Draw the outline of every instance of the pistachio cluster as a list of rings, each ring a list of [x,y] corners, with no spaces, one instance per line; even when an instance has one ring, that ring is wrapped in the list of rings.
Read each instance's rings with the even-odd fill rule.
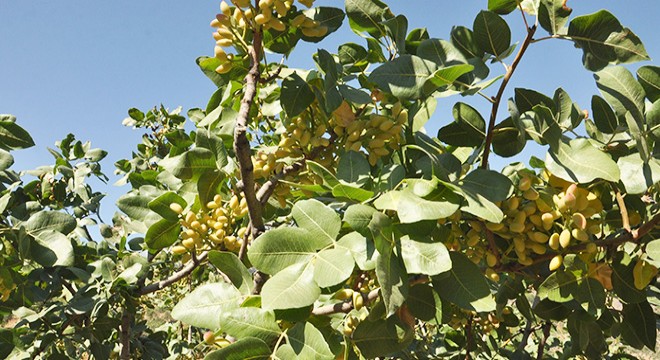
[[[247,203],[244,197],[240,199],[237,195],[233,195],[227,203],[225,208],[221,195],[216,195],[212,201],[208,202],[202,210],[195,212],[190,210],[185,213],[180,204],[174,203],[170,204],[170,208],[180,215],[180,222],[183,229],[180,236],[182,242],[172,247],[172,253],[176,255],[182,255],[218,247],[231,251],[236,252],[240,249],[247,227],[241,227],[234,231],[238,220],[247,215]]]
[[[365,119],[353,119],[342,116],[345,111],[335,112],[330,120],[333,130],[340,138],[344,140],[346,149],[358,152],[363,148],[368,155],[368,159],[371,165],[375,165],[381,157],[389,155],[394,150],[399,148],[402,138],[402,132],[403,126],[408,122],[408,113],[406,109],[402,107],[401,102],[399,102],[386,106],[381,114],[372,113]],[[342,106],[348,106],[346,102]]]
[[[217,30],[213,35],[216,42],[214,53],[216,58],[221,61],[220,65],[216,68],[216,72],[223,74],[229,72],[233,66],[234,55],[226,52],[225,48],[243,43],[243,39],[249,29],[262,29],[267,30],[271,29],[282,32],[286,30],[287,24],[294,28],[299,28],[303,35],[310,37],[324,37],[328,32],[328,27],[322,26],[319,21],[309,18],[305,14],[300,14],[290,20],[286,18],[293,6],[295,0],[259,0],[258,6],[254,7],[251,0],[231,0],[232,6],[223,0],[220,4],[221,14],[216,15],[216,19],[212,20],[211,26]],[[300,4],[310,7],[314,4],[314,0],[299,0]]]

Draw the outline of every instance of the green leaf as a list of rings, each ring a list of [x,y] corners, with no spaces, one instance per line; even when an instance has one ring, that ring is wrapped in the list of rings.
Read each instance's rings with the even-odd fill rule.
[[[474,36],[472,30],[462,26],[456,26],[452,28],[450,36],[452,44],[467,58],[476,58],[481,59],[484,54],[484,50],[480,48]]]
[[[511,42],[511,32],[508,25],[504,19],[495,13],[490,11],[481,11],[476,17],[473,24],[474,37],[479,47],[489,53],[499,58],[501,56],[507,53]]]
[[[175,203],[180,205],[184,210],[188,203],[182,197],[177,194],[173,192],[166,192],[161,195],[148,203],[148,208],[157,213],[167,220],[172,221],[179,221],[178,214],[171,210],[169,205]]]
[[[619,158],[617,164],[621,173],[621,180],[625,187],[627,193],[632,194],[642,194],[654,185],[660,182],[660,161],[654,158],[650,158],[647,163],[643,161],[639,153],[633,153],[633,154]]]
[[[32,235],[47,231],[54,231],[62,233],[65,235],[73,231],[77,225],[75,218],[63,212],[51,211],[41,211],[32,215],[24,225],[26,231]]]
[[[311,105],[315,98],[315,95],[305,80],[300,77],[297,73],[293,73],[282,81],[282,87],[280,99],[281,104],[289,117],[294,117],[305,111],[307,107]]]
[[[622,334],[624,340],[629,344],[639,349],[645,345],[655,352],[657,332],[655,319],[656,315],[647,300],[642,302],[631,304],[623,304],[623,311]]]
[[[331,352],[330,348],[323,335],[315,326],[308,322],[301,322],[296,324],[293,328],[289,329],[287,333],[288,343],[281,346],[278,350],[276,355],[283,359],[287,358],[308,359],[331,360],[335,358],[334,354]],[[280,357],[280,350],[288,354],[293,354],[294,357]]]
[[[504,219],[504,215],[501,209],[495,204],[484,197],[480,194],[476,194],[468,190],[463,190],[464,197],[467,201],[467,205],[462,205],[461,210],[493,223],[499,223]]]
[[[44,267],[63,266],[70,266],[74,265],[74,249],[70,239],[60,232],[52,229],[45,229],[33,234],[34,242],[30,244],[30,251],[32,259]]]
[[[455,122],[441,128],[438,133],[438,139],[450,145],[474,147],[481,145],[485,138],[485,121],[476,109],[464,103],[458,102],[453,106],[453,114]]]
[[[13,116],[9,116],[13,120],[3,120],[8,116],[2,115],[0,115],[0,149],[10,150],[11,149],[25,149],[34,146],[34,142],[29,133],[14,122],[15,118]]]
[[[424,321],[430,321],[436,319],[441,321],[442,315],[437,313],[442,308],[441,304],[436,303],[436,296],[430,286],[426,284],[416,284],[410,288],[408,298],[406,302],[411,313],[414,317]]]
[[[459,183],[462,189],[473,193],[482,195],[485,198],[493,202],[496,202],[504,200],[508,198],[513,190],[513,184],[508,177],[492,170],[480,169],[475,169],[462,179]]]
[[[314,280],[319,286],[324,288],[333,286],[341,283],[347,280],[351,275],[355,266],[355,262],[351,253],[346,247],[338,247],[333,249],[324,249],[317,254],[314,264]]]
[[[548,299],[554,302],[561,303],[565,303],[573,300],[573,296],[577,291],[577,282],[578,280],[574,274],[568,271],[558,270],[547,277],[539,287],[538,290],[539,299]]]
[[[14,161],[13,157],[9,152],[2,149],[0,149],[0,171],[3,171],[9,168],[13,165]]]
[[[386,356],[401,350],[407,347],[414,337],[414,331],[404,324],[400,322],[396,316],[392,316],[387,319],[378,319],[374,321],[361,321],[356,328],[352,337],[354,343],[359,349],[362,355],[366,358],[373,359],[373,358]]]
[[[166,158],[160,161],[159,164],[161,166],[178,178],[184,180],[197,180],[202,175],[208,171],[216,170],[216,163],[214,153],[207,149],[199,147],[189,150],[177,156]]]
[[[444,40],[436,39],[428,39],[421,42],[417,50],[416,55],[424,59],[432,61],[440,67],[446,67],[463,64],[467,64],[467,60],[463,54],[451,43]]]
[[[592,96],[591,105],[593,116],[594,122],[599,131],[604,132],[602,133],[612,134],[616,132],[619,125],[619,121],[614,112],[607,102],[602,98],[596,95]]]
[[[646,97],[653,103],[660,99],[660,67],[656,66],[649,65],[641,67],[637,70],[637,77],[639,82],[643,88],[646,94]]]
[[[189,325],[210,329],[218,329],[220,326],[218,314],[228,312],[232,313],[236,312],[242,299],[242,295],[233,285],[222,282],[216,283],[209,283],[201,285],[185,296],[172,310],[171,314],[173,318]]]
[[[277,323],[275,315],[272,310],[265,310],[253,307],[243,307],[225,311],[213,312],[209,311],[205,315],[214,314],[219,314],[219,327],[229,335],[239,339],[248,337],[252,337],[260,339],[268,344],[273,342],[280,336],[281,331]]]
[[[355,204],[348,207],[345,212],[343,220],[350,225],[352,229],[365,236],[370,236],[370,232],[368,226],[371,221],[373,214],[378,211],[371,206],[359,204]]]
[[[367,190],[354,186],[342,184],[339,184],[332,188],[332,195],[338,198],[345,198],[356,201],[361,202],[366,201],[374,197],[374,192]]]
[[[646,254],[651,258],[655,260],[660,260],[660,239],[656,239],[647,243],[646,248]]]
[[[118,208],[126,214],[132,219],[141,221],[145,220],[149,216],[153,214],[155,217],[155,214],[149,209],[148,204],[153,198],[141,195],[135,195],[130,193],[120,197],[116,203]]]
[[[605,68],[608,64],[629,63],[650,59],[640,39],[629,29],[623,27],[615,16],[605,10],[601,10],[595,13],[574,18],[569,24],[568,35],[575,42],[577,46],[583,49],[583,64],[588,70],[597,71]]]
[[[214,199],[215,195],[220,193],[225,180],[225,176],[224,173],[218,170],[212,170],[214,171],[209,171],[202,175],[197,182],[197,190],[200,202],[205,208],[207,203],[208,203]]]
[[[556,105],[553,99],[543,94],[533,90],[522,88],[517,88],[514,90],[515,94],[515,104],[519,113],[523,113],[531,110],[538,105],[542,105],[550,109],[554,109]]]
[[[646,116],[646,133],[657,143],[660,139],[660,100],[654,101],[654,103],[647,107]]]
[[[163,219],[150,226],[145,236],[145,244],[152,250],[158,250],[170,246],[176,242],[181,231],[181,226],[179,222],[166,219]]]
[[[445,86],[452,85],[457,79],[466,74],[474,70],[474,66],[467,64],[460,64],[447,67],[436,70],[429,78],[426,83],[424,89],[425,93],[430,94],[439,89]]]
[[[644,101],[645,93],[643,88],[626,68],[619,66],[607,68],[594,74],[600,92],[618,115],[625,118],[630,133],[637,143],[639,149],[643,159],[649,158],[649,151],[646,137],[644,131],[645,127],[644,108]]]
[[[209,252],[208,258],[210,263],[229,278],[233,285],[244,294],[249,294],[252,292],[253,284],[252,277],[245,266],[233,252],[224,252],[213,250]]]
[[[272,352],[269,346],[261,339],[250,337],[239,339],[239,340],[219,350],[216,350],[209,353],[203,358],[206,360],[243,360],[247,359],[254,360],[265,360],[269,359]]]
[[[525,134],[516,127],[511,117],[509,117],[495,126],[493,133],[492,147],[495,154],[504,157],[511,157],[517,155],[525,148],[526,142]]]
[[[337,243],[337,247],[349,250],[355,262],[362,271],[369,271],[375,269],[375,259],[377,258],[378,254],[373,242],[368,239],[364,236],[357,232],[351,232],[342,237]]]
[[[616,254],[616,256],[612,264],[612,273],[611,277],[613,290],[621,299],[627,303],[638,303],[646,300],[646,292],[637,289],[634,285],[634,279],[633,272],[634,264],[629,255],[620,252]]]
[[[510,13],[516,9],[518,5],[518,0],[488,0],[488,10],[500,14],[505,15]]]
[[[422,129],[434,113],[437,105],[437,100],[433,97],[427,97],[429,98],[419,100],[413,104],[409,110],[409,117],[412,124],[412,131],[417,132]]]
[[[425,96],[424,85],[426,81],[437,69],[437,65],[432,62],[413,55],[403,55],[391,61],[386,62],[378,67],[369,75],[368,80],[376,85],[382,90],[389,93],[398,98],[415,100]]]
[[[358,72],[364,70],[368,64],[367,58],[368,54],[367,50],[363,47],[357,44],[353,43],[346,43],[339,46],[338,53],[337,55],[340,63],[346,67],[348,72]],[[342,92],[342,88],[340,86],[340,91],[345,98],[347,98],[346,94]]]
[[[561,321],[566,319],[573,311],[561,303],[554,302],[548,299],[543,299],[537,303],[533,310],[536,315],[544,319],[549,320]]]
[[[256,239],[248,251],[248,257],[251,263],[261,271],[272,275],[292,265],[299,264],[303,264],[309,262],[316,253],[316,251],[328,245],[327,239],[320,239],[314,236],[308,231],[304,229],[291,227],[282,227],[270,230],[264,233]]]
[[[263,308],[272,310],[298,308],[306,307],[314,303],[318,298],[321,293],[319,286],[315,283],[313,267],[308,264],[294,264],[278,272],[264,284],[261,292]]]
[[[337,169],[337,179],[360,186],[365,184],[369,180],[371,168],[367,159],[361,152],[349,151],[341,155]]]
[[[452,264],[448,250],[442,242],[434,242],[430,239],[416,236],[411,237],[407,234],[400,238],[401,246],[401,254],[407,273],[412,274],[423,274],[432,276],[451,270]]]
[[[588,277],[584,278],[578,283],[577,290],[574,294],[575,300],[581,303],[584,310],[593,315],[596,316],[600,310],[605,308],[606,293],[602,284],[594,278]]]
[[[341,220],[339,216],[336,212],[319,201],[314,199],[310,199],[297,202],[292,209],[291,214],[299,227],[308,230],[311,235],[317,239],[317,243],[326,246],[332,244],[336,239],[339,233],[341,226]]]
[[[379,255],[376,259],[376,273],[378,281],[381,287],[381,295],[388,316],[393,315],[406,300],[408,289],[408,276],[400,259],[394,253],[395,241],[390,217],[379,213],[374,215],[373,219],[369,225]]]
[[[397,52],[401,55],[406,53],[406,37],[408,26],[408,22],[407,18],[403,15],[397,15],[383,22],[382,22],[388,35],[393,41],[396,46]]]
[[[386,35],[385,29],[381,23],[385,19],[392,17],[391,11],[387,5],[378,0],[345,0],[345,6],[346,14],[349,19],[350,28],[357,33],[367,32],[376,39]]]
[[[479,312],[487,312],[495,310],[496,303],[491,293],[485,278],[477,266],[464,255],[457,252],[450,252],[452,267],[448,275],[437,276],[433,278],[433,286],[435,290],[442,299],[451,302],[464,309]]]
[[[413,223],[424,220],[435,220],[448,217],[454,213],[459,207],[460,201],[459,197],[448,188],[443,186],[442,189],[435,190],[433,194],[425,198],[420,197],[416,195],[410,190],[406,189],[402,191],[390,191],[385,193],[374,202],[374,206],[380,210],[396,210],[400,221],[403,223]]]
[[[341,27],[345,14],[340,8],[329,7],[320,6],[305,10],[302,12],[306,17],[318,22],[320,26],[325,26],[328,30],[324,36],[316,37],[308,37],[301,33],[301,37],[304,41],[316,43],[319,42],[329,35],[337,30]]]
[[[566,0],[541,0],[539,4],[538,15],[539,24],[547,31],[551,34],[555,34],[562,33],[562,30],[566,24],[571,13],[572,13],[572,9],[566,6]]]
[[[560,143],[556,153],[548,152],[546,156],[546,166],[549,171],[556,176],[568,181],[580,183],[588,183],[598,178],[613,182],[617,182],[620,178],[620,172],[618,167],[609,155],[593,147],[587,139],[579,138],[571,140],[569,144]]]
[[[227,152],[224,143],[221,138],[217,135],[210,129],[198,129],[196,133],[195,139],[195,143],[197,147],[204,148],[210,150],[214,155],[216,163],[216,166],[219,170],[229,164]]]

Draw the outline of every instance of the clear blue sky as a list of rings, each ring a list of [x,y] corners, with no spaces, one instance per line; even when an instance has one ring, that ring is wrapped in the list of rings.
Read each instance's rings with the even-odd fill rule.
[[[4,0],[0,2],[0,113],[16,114],[19,124],[31,133],[37,145],[32,149],[14,152],[17,171],[53,163],[46,149],[71,131],[81,140],[91,140],[94,146],[106,149],[110,153],[103,166],[112,183],[117,179],[113,174],[115,160],[129,157],[141,134],[120,124],[130,107],[146,110],[161,103],[171,109],[181,106],[186,110],[193,107],[204,107],[215,87],[198,69],[195,63],[196,56],[212,54],[214,43],[209,22],[219,10],[219,1],[125,0],[104,1],[72,0],[49,1],[45,0],[16,1]],[[581,52],[568,41],[543,41],[530,47],[505,96],[510,97],[514,87],[532,88],[550,95],[560,85],[584,108],[589,108],[590,97],[597,92],[592,75],[581,66]],[[432,37],[447,39],[452,25],[470,26],[479,10],[487,7],[487,0],[388,0],[394,13],[404,13],[409,19],[409,28],[427,27]],[[642,39],[650,56],[656,61],[660,56],[657,16],[660,12],[660,0],[569,0],[568,5],[574,8],[573,16],[591,13],[602,8],[607,8]],[[347,41],[365,43],[351,32],[346,27],[319,44],[301,46],[291,56],[290,66],[312,67],[311,54],[320,46],[335,53],[339,44]],[[427,127],[434,136],[439,127],[451,121],[451,105],[456,101],[464,101],[475,106],[487,117],[489,106],[482,98],[452,97],[441,102],[438,111]],[[513,42],[522,41],[524,35],[520,13],[512,13]],[[113,189],[109,186],[104,189],[113,201],[128,188]],[[317,4],[343,7],[342,0],[317,0]],[[506,108],[502,105],[500,120],[506,117]],[[109,200],[105,205],[108,212],[112,207]],[[499,73],[501,68],[493,68],[492,74]],[[495,162],[494,166],[501,167],[504,162]],[[634,69],[649,62],[633,65]],[[524,160],[530,153],[516,159]]]

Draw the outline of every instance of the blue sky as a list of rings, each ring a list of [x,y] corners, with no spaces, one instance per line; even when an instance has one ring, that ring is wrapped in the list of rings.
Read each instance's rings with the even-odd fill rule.
[[[212,55],[214,43],[209,22],[219,10],[219,1],[125,0],[104,1],[72,0],[49,1],[45,0],[17,1],[0,1],[0,113],[16,114],[19,124],[31,133],[38,146],[14,153],[17,171],[53,162],[46,149],[71,132],[82,140],[91,140],[93,146],[105,149],[111,153],[102,165],[112,184],[117,179],[113,174],[115,160],[129,157],[142,134],[120,125],[131,106],[146,110],[161,103],[171,109],[181,106],[185,109],[205,106],[215,87],[196,67],[195,58],[201,55]],[[582,67],[580,50],[567,41],[553,40],[531,45],[504,97],[510,97],[514,87],[532,88],[550,95],[561,85],[582,108],[589,108],[590,97],[597,92],[592,75]],[[487,7],[487,0],[388,0],[394,13],[403,13],[409,18],[409,28],[427,27],[432,37],[447,39],[452,25],[470,26],[479,10]],[[660,12],[660,2],[656,0],[569,0],[568,5],[574,8],[573,16],[591,13],[602,8],[608,9],[641,38],[653,60],[660,57],[657,16]],[[292,54],[289,62],[291,66],[312,67],[311,55],[319,46],[335,53],[339,44],[348,41],[364,44],[363,40],[351,33],[345,21],[346,27],[319,44],[301,46]],[[455,101],[464,101],[480,109],[486,118],[489,111],[488,103],[482,98],[453,97],[440,102],[438,111],[427,127],[434,136],[439,127],[451,121],[451,107]],[[524,36],[520,13],[507,15],[513,30],[513,42],[522,41]],[[317,4],[343,7],[343,0],[317,0]],[[103,190],[113,199],[128,188],[108,188]],[[502,105],[499,120],[506,118],[506,108]],[[494,66],[490,74],[500,73],[502,69]],[[497,161],[493,165],[500,168],[506,161]],[[494,86],[486,92],[493,95],[496,90]],[[633,70],[649,61],[631,66]],[[530,148],[538,157],[544,154]],[[530,153],[515,159],[523,161]]]

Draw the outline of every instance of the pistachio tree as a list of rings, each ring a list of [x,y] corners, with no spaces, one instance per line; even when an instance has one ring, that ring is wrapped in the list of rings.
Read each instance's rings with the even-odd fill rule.
[[[31,136],[9,115],[0,115],[0,317],[0,356],[12,359],[42,358],[149,359],[202,358],[213,359],[522,358],[598,357],[645,347],[655,351],[660,257],[659,197],[660,159],[660,67],[622,65],[650,59],[641,40],[607,10],[576,16],[563,0],[488,0],[470,27],[456,25],[449,34],[431,34],[424,28],[408,29],[408,19],[379,0],[346,0],[342,8],[315,6],[313,0],[221,0],[219,13],[213,19],[214,57],[200,56],[196,64],[217,87],[204,108],[169,110],[162,106],[145,111],[130,109],[124,124],[145,133],[130,158],[115,162],[119,183],[130,189],[116,201],[117,212],[108,224],[98,216],[103,195],[89,184],[108,181],[99,163],[108,153],[68,135],[51,150],[55,164],[26,172],[13,171],[11,151],[34,146]],[[588,104],[576,104],[561,87],[551,94],[508,86],[529,48],[560,40],[573,42],[599,90]],[[287,58],[299,42],[317,43],[313,70],[287,67]],[[496,171],[489,167],[492,157],[508,158],[522,153],[531,141],[545,148],[545,158],[529,157],[529,166],[516,162]],[[439,97],[454,96],[453,121],[434,119],[437,135],[426,131]],[[344,25],[357,35],[336,49],[323,49],[323,41]],[[485,115],[460,99],[475,95],[492,109]],[[510,21],[524,19],[524,39],[512,39]]]

